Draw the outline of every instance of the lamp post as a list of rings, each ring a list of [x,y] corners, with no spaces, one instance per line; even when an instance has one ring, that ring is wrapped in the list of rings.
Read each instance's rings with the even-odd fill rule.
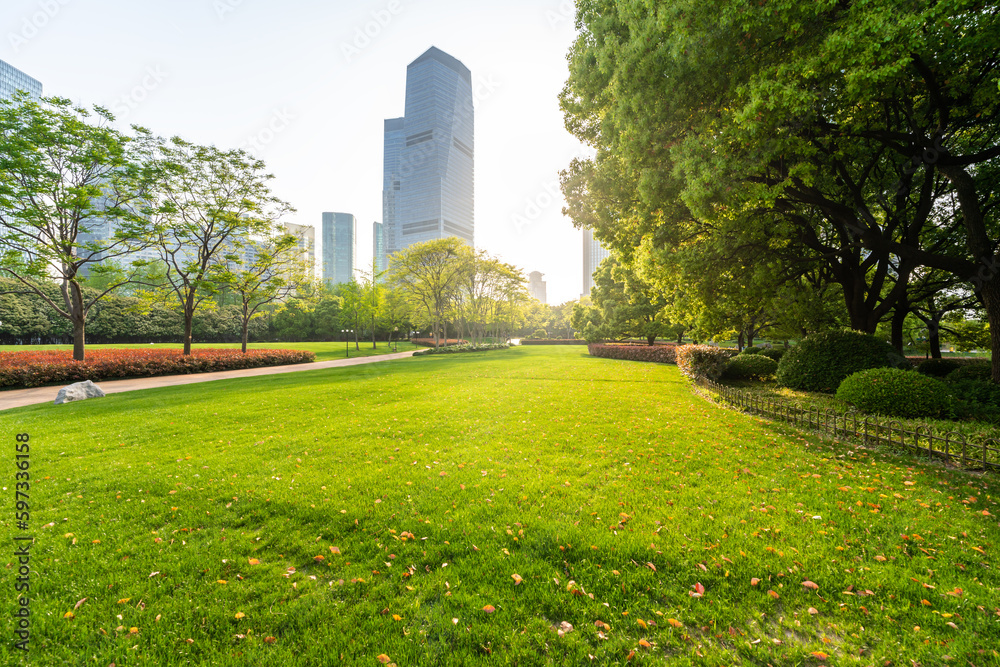
[[[354,331],[351,329],[341,329],[345,336],[345,358],[349,358],[349,341],[348,334]]]

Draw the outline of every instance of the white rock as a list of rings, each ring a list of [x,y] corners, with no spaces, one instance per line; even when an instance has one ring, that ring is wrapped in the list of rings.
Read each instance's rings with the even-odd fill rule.
[[[96,385],[91,381],[79,382],[60,389],[55,400],[55,404],[58,405],[74,401],[87,400],[85,399],[104,397],[105,393]]]

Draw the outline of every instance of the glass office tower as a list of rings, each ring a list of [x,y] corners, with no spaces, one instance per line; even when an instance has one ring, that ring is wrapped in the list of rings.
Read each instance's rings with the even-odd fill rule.
[[[37,98],[42,95],[42,84],[38,81],[2,60],[0,60],[0,99],[7,99],[12,98],[15,92],[19,90],[26,92],[32,97]]]
[[[593,276],[602,261],[610,255],[609,250],[600,244],[600,242],[593,238],[592,230],[586,227],[583,231],[583,289],[582,296],[589,296],[591,288],[594,286]]]
[[[383,273],[387,268],[385,261],[386,261],[384,234],[384,227],[383,223],[377,222],[373,222],[373,256],[375,263],[375,269],[376,273]]]
[[[357,235],[357,223],[354,214],[325,212],[322,215],[322,239],[323,279],[327,284],[345,283],[350,281],[354,276],[354,271],[356,267],[357,249],[356,245]]]
[[[459,61],[433,46],[408,66],[404,117],[385,120],[383,199],[385,254],[390,254],[417,242],[455,236],[474,246],[474,117],[471,71]]]

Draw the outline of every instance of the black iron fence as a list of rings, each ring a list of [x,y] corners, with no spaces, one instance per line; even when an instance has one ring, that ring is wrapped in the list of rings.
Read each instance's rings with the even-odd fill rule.
[[[912,430],[905,428],[899,421],[851,412],[839,412],[833,409],[805,409],[783,400],[760,395],[759,393],[722,385],[707,379],[696,380],[697,386],[710,392],[719,400],[745,412],[788,423],[797,427],[838,437],[856,438],[866,445],[884,445],[903,448],[939,458],[964,468],[1000,472],[1000,441],[993,438],[968,438],[963,434],[955,432],[937,433],[930,425],[921,425]]]

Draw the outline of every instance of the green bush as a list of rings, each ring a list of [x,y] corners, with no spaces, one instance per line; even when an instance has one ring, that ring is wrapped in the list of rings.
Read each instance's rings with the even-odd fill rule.
[[[974,362],[964,365],[950,372],[945,378],[950,382],[970,379],[977,380],[990,381],[992,376],[991,373],[991,362],[987,361],[974,361]]]
[[[719,379],[724,371],[729,359],[736,355],[736,350],[705,345],[683,345],[676,348],[676,362],[681,373],[690,379],[705,378],[713,381]]]
[[[948,416],[952,414],[953,398],[947,385],[941,380],[914,372],[895,368],[874,368],[853,373],[842,382],[836,392],[837,399],[850,404],[862,412],[905,418],[933,417]]]
[[[749,346],[745,348],[739,353],[742,355],[752,355],[759,354],[764,348],[756,346]]]
[[[759,354],[741,354],[729,360],[722,377],[733,379],[748,379],[763,380],[771,378],[776,372],[778,364],[775,360]]]
[[[786,352],[786,349],[782,347],[783,348],[767,348],[763,349],[759,354],[767,357],[777,362],[779,362]]]
[[[917,368],[918,373],[935,377],[943,377],[960,368],[961,364],[953,360],[945,359],[928,359],[920,363]]]
[[[530,337],[534,339],[544,339],[548,337],[547,331],[543,328],[538,328],[532,333]]]
[[[956,413],[958,417],[965,419],[971,419],[995,424],[1000,422],[1000,385],[989,380],[973,379],[959,379],[954,381],[950,380],[946,384],[956,399]]]
[[[510,347],[508,343],[482,343],[477,345],[469,344],[453,345],[437,348],[430,348],[419,350],[413,353],[413,356],[419,356],[462,353],[471,352],[477,352],[506,349]]]
[[[784,354],[778,365],[776,377],[780,385],[795,389],[831,393],[835,392],[846,377],[859,371],[874,368],[908,368],[912,365],[890,345],[869,334],[846,329],[825,332],[808,336]]]

